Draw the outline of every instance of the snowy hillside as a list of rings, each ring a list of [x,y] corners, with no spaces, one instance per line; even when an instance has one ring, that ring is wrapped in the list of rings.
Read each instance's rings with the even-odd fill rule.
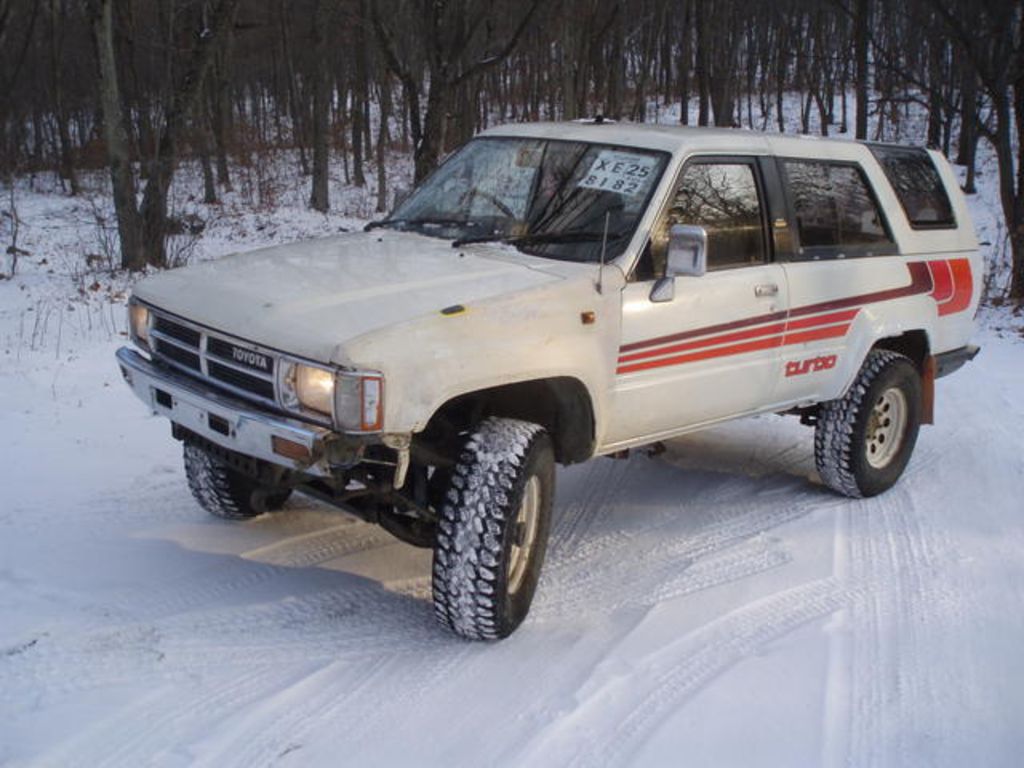
[[[131,280],[108,270],[109,204],[99,191],[83,201],[64,198],[43,178],[17,182],[21,256],[16,277],[0,285],[0,765],[23,766],[619,766],[1017,766],[1024,751],[1024,553],[1020,493],[1024,475],[1024,318],[1001,306],[983,310],[978,360],[938,384],[936,425],[923,430],[907,473],[894,490],[866,502],[841,499],[822,488],[814,472],[811,431],[784,417],[760,417],[673,441],[656,458],[598,459],[560,472],[551,547],[533,612],[513,638],[491,645],[460,642],[435,624],[429,601],[430,553],[401,544],[383,531],[301,497],[290,500],[284,511],[234,525],[207,517],[191,499],[166,421],[148,416],[121,381],[112,354],[124,341],[124,305]],[[372,214],[373,191],[335,190],[341,214],[309,214],[302,181],[282,171],[271,207],[242,189],[218,208],[190,202],[188,175],[176,187],[176,209],[205,221],[202,236],[181,242],[181,255],[204,260],[234,250],[359,227]],[[1002,296],[1009,270],[996,202],[996,168],[986,154],[972,208],[991,268],[990,295]]]

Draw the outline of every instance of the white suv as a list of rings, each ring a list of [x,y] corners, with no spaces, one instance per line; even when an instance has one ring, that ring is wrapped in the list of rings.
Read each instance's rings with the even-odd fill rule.
[[[295,489],[379,523],[402,540],[434,549],[433,602],[440,621],[465,638],[494,639],[511,633],[527,614],[544,560],[555,482],[554,466],[625,451],[729,419],[765,411],[791,412],[815,427],[816,462],[824,484],[850,497],[878,494],[896,482],[911,455],[920,423],[931,423],[935,380],[977,354],[969,344],[980,293],[981,264],[971,222],[951,170],[940,155],[920,149],[720,130],[579,123],[510,126],[487,131],[459,150],[384,221],[371,223],[364,232],[261,250],[158,275],[138,283],[129,311],[135,349],[117,352],[125,378],[143,402],[172,421],[194,495],[209,512],[225,518],[246,518],[280,507]]]

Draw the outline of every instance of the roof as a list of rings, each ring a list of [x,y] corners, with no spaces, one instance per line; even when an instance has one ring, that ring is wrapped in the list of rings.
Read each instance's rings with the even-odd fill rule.
[[[540,122],[507,124],[486,130],[481,136],[512,136],[597,142],[667,151],[674,154],[684,151],[735,153],[772,153],[784,156],[827,156],[839,159],[856,159],[868,150],[865,144],[849,138],[831,138],[803,135],[768,133],[747,129],[696,127],[678,125],[619,122]]]

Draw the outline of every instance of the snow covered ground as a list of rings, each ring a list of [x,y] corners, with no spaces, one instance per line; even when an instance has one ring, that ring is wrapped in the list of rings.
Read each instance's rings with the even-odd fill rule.
[[[780,416],[747,420],[671,442],[657,458],[600,459],[559,472],[552,545],[529,621],[509,640],[493,645],[462,643],[435,626],[429,603],[429,553],[401,544],[382,531],[315,503],[294,497],[284,511],[238,525],[210,519],[191,501],[166,421],[150,417],[121,382],[112,354],[124,340],[123,302],[130,280],[84,258],[99,243],[95,204],[61,198],[40,181],[38,190],[19,185],[23,256],[15,280],[0,281],[0,762],[14,766],[506,765],[541,766],[1017,766],[1024,744],[1024,536],[1020,490],[1024,481],[1024,320],[1004,307],[983,312],[979,359],[938,385],[937,425],[924,429],[904,480],[881,498],[852,502],[825,491],[815,479],[810,430]],[[301,188],[284,184],[273,210],[255,210],[241,191],[214,211],[195,206],[209,224],[192,258],[355,226],[372,211],[369,194],[338,190],[342,213],[324,217],[306,212]],[[996,296],[1005,278],[990,160],[972,209],[994,267]]]

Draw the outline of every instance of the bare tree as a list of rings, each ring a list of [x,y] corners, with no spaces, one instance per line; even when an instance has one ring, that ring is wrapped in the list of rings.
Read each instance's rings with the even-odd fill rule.
[[[1015,299],[1024,299],[1024,8],[1021,4],[990,0],[930,0],[932,6],[962,47],[991,103],[995,124],[993,129],[984,129],[995,148],[999,163],[1000,199],[1013,253],[1013,263],[1010,296]]]
[[[457,88],[485,70],[499,64],[512,53],[542,1],[531,0],[515,26],[502,43],[495,44],[486,36],[489,4],[470,0],[421,0],[413,4],[419,20],[410,31],[418,40],[423,49],[428,75],[426,106],[421,119],[421,79],[414,74],[413,62],[400,52],[393,33],[383,19],[378,2],[372,4],[372,19],[380,47],[388,66],[403,84],[409,103],[410,130],[414,144],[415,179],[418,183],[427,176],[437,164],[443,142],[443,120],[452,95]],[[475,53],[471,61],[465,60]]]

